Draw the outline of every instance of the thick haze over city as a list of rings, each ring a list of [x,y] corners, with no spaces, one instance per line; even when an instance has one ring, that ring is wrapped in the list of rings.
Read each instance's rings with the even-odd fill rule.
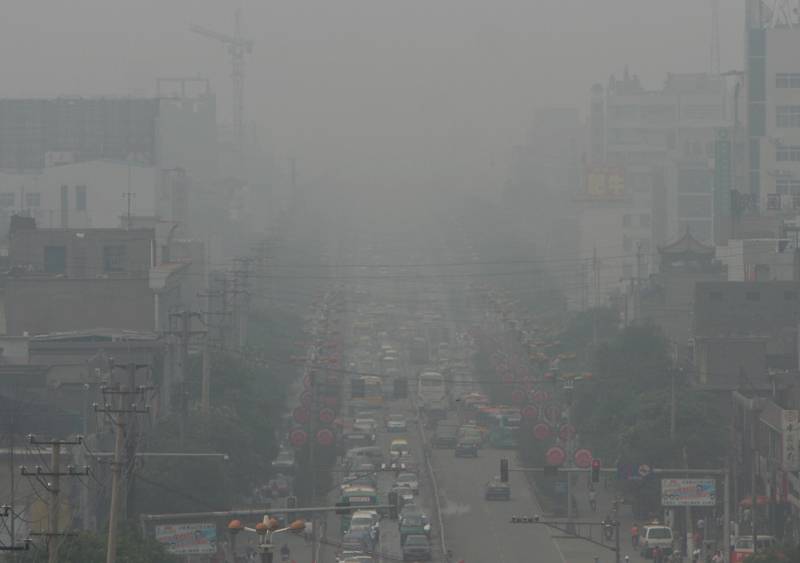
[[[535,108],[554,104],[576,106],[585,111],[589,86],[621,72],[626,64],[652,88],[660,87],[666,72],[701,72],[709,70],[711,15],[707,3],[695,0],[439,0],[435,1],[343,0],[243,2],[245,33],[255,41],[254,54],[248,59],[247,116],[264,127],[264,141],[281,157],[293,155],[303,159],[306,177],[370,189],[430,189],[430,183],[491,193],[504,184],[511,147],[524,139]],[[7,0],[3,4],[8,16],[0,21],[0,62],[4,69],[2,96],[95,95],[137,95],[153,93],[153,76],[201,74],[212,78],[222,119],[229,119],[229,70],[226,53],[218,44],[190,34],[188,26],[195,23],[221,31],[232,31],[234,0],[74,0],[70,2]],[[719,10],[723,71],[740,64],[743,51],[743,13],[741,2],[724,0]]]
[[[0,0],[0,563],[800,563],[800,0]]]

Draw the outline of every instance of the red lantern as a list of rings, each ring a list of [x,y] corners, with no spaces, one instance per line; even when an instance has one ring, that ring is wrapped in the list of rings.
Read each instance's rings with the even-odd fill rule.
[[[541,440],[545,440],[551,436],[551,430],[548,424],[543,423],[539,423],[534,426],[533,430],[533,434],[536,439]]]

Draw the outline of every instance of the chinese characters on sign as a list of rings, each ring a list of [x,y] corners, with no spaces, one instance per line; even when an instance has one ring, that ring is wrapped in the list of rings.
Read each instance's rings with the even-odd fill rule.
[[[662,506],[714,506],[716,503],[716,484],[714,479],[696,479],[684,478],[682,479],[662,479],[661,488]]]
[[[783,469],[786,471],[796,471],[800,470],[800,453],[798,450],[800,447],[800,411],[794,410],[782,410],[782,438],[783,444],[782,453]]]
[[[166,546],[167,550],[171,553],[179,555],[204,554],[213,554],[217,552],[216,526],[212,523],[188,523],[184,524],[172,524],[155,526],[155,539]]]

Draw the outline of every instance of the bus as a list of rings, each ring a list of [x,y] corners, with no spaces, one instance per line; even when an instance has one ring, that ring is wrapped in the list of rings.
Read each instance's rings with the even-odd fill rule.
[[[517,446],[517,437],[521,424],[521,417],[517,408],[501,406],[482,406],[478,408],[476,419],[476,424],[487,437],[489,442],[493,447],[500,448],[513,448]]]
[[[444,414],[445,416],[448,406],[445,379],[441,373],[430,371],[425,371],[419,374],[418,383],[418,389],[417,393],[420,406],[430,415],[435,415],[430,422]]]
[[[341,504],[352,507],[374,506],[379,504],[378,494],[374,488],[364,485],[344,487],[340,500]],[[352,512],[349,512],[341,516],[341,532],[345,533],[349,530]]]
[[[384,401],[383,383],[381,378],[376,376],[356,376],[351,378],[351,411],[356,412],[360,409],[378,409],[382,408]]]

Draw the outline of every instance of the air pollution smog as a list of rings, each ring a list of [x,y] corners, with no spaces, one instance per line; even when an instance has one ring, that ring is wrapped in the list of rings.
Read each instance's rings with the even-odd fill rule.
[[[0,36],[0,563],[418,563],[800,563],[800,38],[800,0],[524,0],[419,2],[246,0],[5,1]]]

